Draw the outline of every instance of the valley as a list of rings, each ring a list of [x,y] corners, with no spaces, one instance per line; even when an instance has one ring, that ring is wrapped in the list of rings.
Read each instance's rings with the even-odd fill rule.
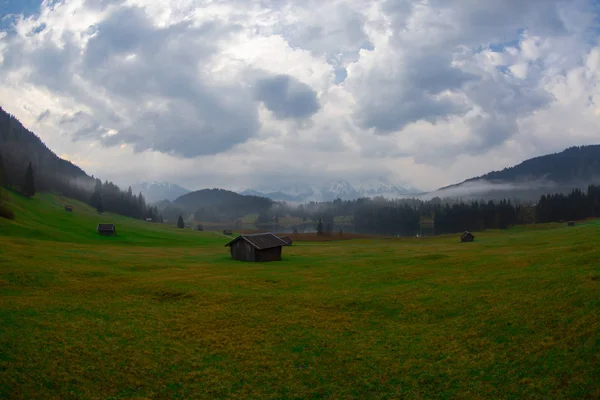
[[[599,222],[592,219],[567,228],[566,224],[544,224],[478,233],[473,243],[459,243],[458,234],[429,238],[369,238],[324,242],[303,241],[283,249],[283,261],[259,264],[232,261],[224,244],[231,240],[218,234],[141,221],[106,213],[101,215],[85,204],[74,201],[73,213],[64,212],[64,198],[43,192],[30,199],[9,193],[7,198],[16,215],[14,221],[0,219],[0,397],[5,398],[368,398],[598,398],[600,387],[596,378],[600,373],[600,311]],[[98,222],[115,222],[118,234],[113,237],[99,236],[94,229]]]

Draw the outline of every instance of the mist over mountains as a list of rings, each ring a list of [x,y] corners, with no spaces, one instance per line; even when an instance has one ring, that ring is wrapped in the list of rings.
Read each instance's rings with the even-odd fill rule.
[[[266,186],[256,189],[246,189],[239,192],[240,194],[267,197],[276,201],[283,201],[295,203],[299,203],[333,201],[337,199],[346,200],[353,200],[361,198],[382,196],[388,198],[392,198],[411,197],[420,193],[419,189],[406,185],[399,185],[391,184],[383,180],[373,180],[360,182],[356,184],[352,184],[346,180],[342,179],[337,179],[319,185],[315,185],[296,183],[283,187],[275,188]]]
[[[429,192],[423,192],[411,186],[391,184],[382,179],[361,182],[353,184],[343,179],[332,180],[323,184],[311,184],[292,182],[288,185],[277,187],[262,186],[257,188],[249,188],[236,192],[242,195],[268,198],[269,200],[300,204],[312,202],[329,202],[337,199],[346,200],[354,200],[360,198],[384,197],[389,199],[400,198],[415,198],[423,200],[429,200],[435,197],[467,200],[499,200],[507,198],[529,201],[537,201],[541,195],[551,193],[567,193],[574,189],[585,189],[591,184],[600,184],[600,145],[573,146],[563,151],[528,159],[514,166],[495,171]],[[140,192],[152,203],[164,200],[174,201],[179,197],[191,191],[174,184],[151,182],[135,186],[134,193]]]
[[[419,198],[426,200],[436,197],[444,197],[459,198],[463,200],[481,199],[486,200],[496,200],[504,198],[511,198],[526,201],[537,201],[541,195],[551,193],[567,193],[575,189],[585,190],[590,185],[600,183],[600,145],[590,145],[586,146],[574,146],[559,152],[532,158],[524,161],[514,166],[505,168],[499,171],[493,171],[481,176],[468,179],[460,183],[443,187],[435,191],[420,195]]]
[[[133,193],[141,193],[149,203],[156,203],[164,200],[173,201],[186,194],[191,192],[191,191],[176,184],[165,182],[159,182],[153,181],[151,182],[141,182],[131,185]]]

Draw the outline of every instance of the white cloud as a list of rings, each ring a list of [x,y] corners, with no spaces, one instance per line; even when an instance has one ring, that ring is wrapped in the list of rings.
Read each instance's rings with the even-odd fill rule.
[[[59,154],[63,154],[93,174],[125,184],[144,179],[165,179],[194,188],[213,186],[233,188],[340,177],[353,180],[381,177],[426,189],[441,186],[567,146],[598,142],[600,48],[593,20],[598,16],[592,0],[545,0],[489,2],[454,0],[379,0],[292,1],[268,0],[219,2],[127,0],[101,1],[66,0],[43,3],[39,15],[19,19],[13,31],[0,36],[0,105],[19,118]]]

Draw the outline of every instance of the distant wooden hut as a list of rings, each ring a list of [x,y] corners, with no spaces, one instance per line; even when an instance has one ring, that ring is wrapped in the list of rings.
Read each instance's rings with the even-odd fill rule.
[[[575,226],[575,225],[574,221],[568,221],[568,226],[573,227],[571,226]]]
[[[223,229],[223,234],[226,235],[230,236],[233,235],[233,231],[228,229],[224,230]]]
[[[270,232],[265,233],[241,235],[229,242],[225,246],[230,248],[230,252],[233,259],[241,261],[258,262],[281,261],[282,247],[289,245],[283,240]]]
[[[114,224],[98,224],[97,229],[98,233],[102,234],[100,235],[112,236],[116,235],[116,228]]]
[[[470,242],[474,241],[474,235],[470,232],[466,231],[462,233],[460,239],[461,237],[461,242]]]
[[[72,212],[73,210],[73,206],[71,205],[65,205],[65,210],[69,212]]]
[[[282,236],[284,237],[280,237],[280,239],[286,242],[288,246],[291,246],[293,243],[293,239],[291,237],[287,236]]]

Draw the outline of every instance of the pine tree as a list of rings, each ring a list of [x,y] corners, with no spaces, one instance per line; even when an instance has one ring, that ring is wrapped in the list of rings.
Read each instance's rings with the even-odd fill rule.
[[[101,197],[98,197],[97,204],[97,209],[98,213],[102,213],[104,212],[104,208],[103,204],[102,199]]]
[[[22,190],[23,194],[27,197],[31,197],[35,195],[35,183],[33,170],[31,162],[30,162],[27,169],[25,176],[25,181]]]
[[[179,228],[183,228],[185,227],[183,219],[181,215],[180,215],[177,222],[177,227]]]
[[[5,184],[4,177],[4,164],[3,159],[1,153],[0,154],[0,187],[1,187]]]
[[[321,218],[319,218],[317,225],[317,235],[323,235],[323,224]]]

